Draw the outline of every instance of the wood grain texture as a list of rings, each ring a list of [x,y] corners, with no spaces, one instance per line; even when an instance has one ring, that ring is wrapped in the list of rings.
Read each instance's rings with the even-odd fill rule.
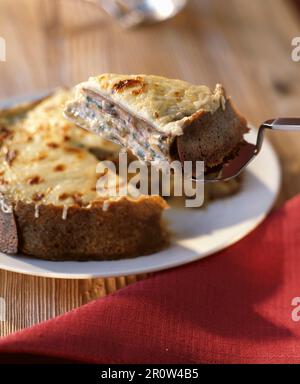
[[[297,12],[288,0],[192,0],[186,10],[175,18],[162,24],[128,31],[123,30],[93,4],[78,0],[0,0],[0,35],[7,40],[7,62],[0,62],[0,97],[3,98],[18,94],[24,94],[61,85],[72,85],[100,72],[149,73],[185,79],[193,83],[203,83],[213,86],[218,82],[223,83],[243,114],[256,125],[270,117],[300,115],[300,63],[294,63],[291,59],[291,39],[295,36],[300,36],[300,25]],[[48,279],[25,276],[0,270],[0,296],[7,300],[7,322],[0,322],[0,335],[4,335],[58,315],[89,301],[107,294],[145,277],[139,276],[80,281]],[[273,133],[271,139],[279,154],[283,170],[283,184],[279,202],[284,201],[300,192],[300,135],[295,133]]]

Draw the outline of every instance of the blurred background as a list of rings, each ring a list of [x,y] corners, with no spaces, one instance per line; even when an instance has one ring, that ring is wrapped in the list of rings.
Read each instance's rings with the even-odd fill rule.
[[[300,36],[300,0],[176,0],[180,9],[186,3],[185,7],[174,17],[160,23],[139,25],[129,29],[108,14],[115,5],[114,0],[99,1],[69,0],[0,0],[0,36],[6,39],[7,53],[7,62],[0,62],[0,98],[44,90],[62,85],[73,85],[93,75],[105,72],[154,74],[183,79],[196,84],[206,84],[212,87],[217,83],[223,83],[239,109],[252,123],[257,125],[268,118],[283,116],[300,116],[300,62],[293,62],[291,57],[293,37]],[[286,199],[300,192],[300,135],[293,133],[273,133],[271,138],[279,154],[284,171],[283,189],[281,199]],[[175,13],[170,0],[151,0],[154,5],[160,4],[163,17]],[[139,12],[128,18],[130,22],[141,21]],[[126,11],[123,0],[118,14]]]

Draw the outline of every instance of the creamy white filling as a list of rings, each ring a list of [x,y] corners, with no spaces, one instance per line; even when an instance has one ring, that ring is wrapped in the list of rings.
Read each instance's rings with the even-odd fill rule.
[[[118,111],[114,117],[113,112],[109,113],[102,109],[104,101],[95,100],[88,96],[81,95],[80,99],[74,102],[69,103],[65,111],[65,115],[78,125],[101,136],[107,140],[110,140],[126,148],[128,148],[142,161],[150,162],[155,165],[165,161],[170,161],[170,143],[171,137],[164,134],[156,133],[151,132],[151,127],[148,131],[141,122],[128,114],[127,122],[118,116]],[[135,122],[130,122],[131,118]]]

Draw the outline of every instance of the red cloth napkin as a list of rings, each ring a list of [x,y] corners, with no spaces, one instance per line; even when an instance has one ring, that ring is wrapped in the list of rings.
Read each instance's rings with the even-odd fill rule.
[[[97,300],[59,317],[9,336],[0,340],[0,359],[18,360],[26,355],[29,361],[33,354],[43,359],[47,358],[86,362],[109,363],[300,363],[300,322],[292,321],[292,299],[300,295],[300,197],[297,197],[275,212],[258,228],[244,239],[233,246],[209,258],[178,268],[160,273],[146,280],[139,282],[103,299]]]

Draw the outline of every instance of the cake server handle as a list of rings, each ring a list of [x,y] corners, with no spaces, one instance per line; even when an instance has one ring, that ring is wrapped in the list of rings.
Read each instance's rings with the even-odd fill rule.
[[[264,134],[265,129],[279,130],[284,131],[300,131],[300,118],[278,118],[274,119],[271,119],[264,122],[260,127],[258,132],[257,141],[255,148],[255,155],[257,155],[262,147]]]
[[[264,128],[274,129],[275,130],[294,131],[300,131],[300,118],[279,118],[275,119],[267,120],[267,121],[263,123]]]

